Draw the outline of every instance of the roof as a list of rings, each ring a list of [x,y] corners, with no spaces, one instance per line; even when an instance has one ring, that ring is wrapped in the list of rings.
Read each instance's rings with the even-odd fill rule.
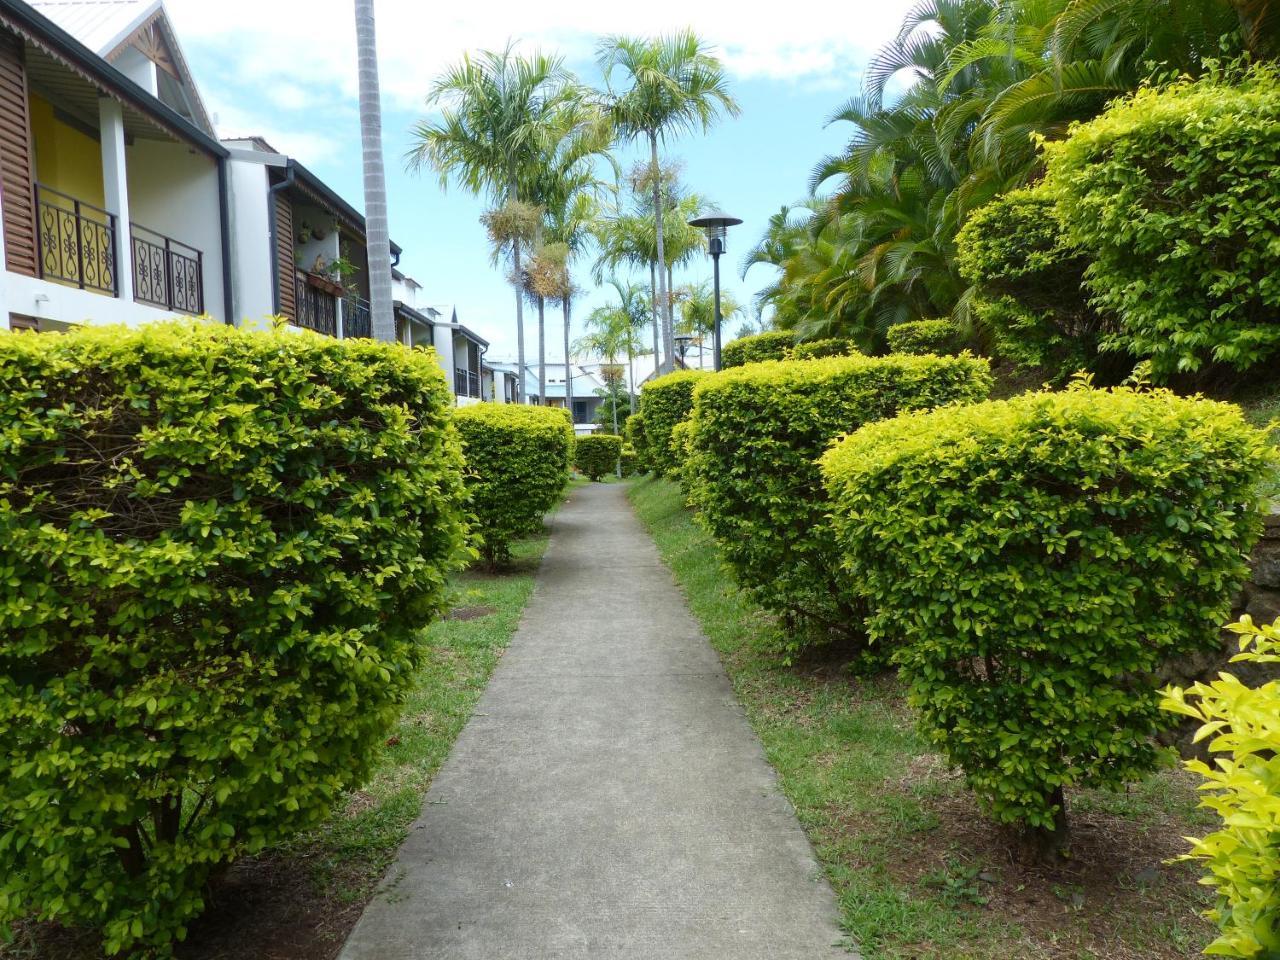
[[[187,101],[198,126],[211,135],[215,133],[214,129],[162,0],[33,0],[30,5],[106,60],[112,61],[121,48],[145,26],[153,21],[157,24],[172,55],[173,65],[182,79]]]
[[[597,396],[596,391],[604,388],[604,383],[592,373],[584,370],[575,363],[573,375],[573,398],[578,399],[585,399]],[[564,380],[564,362],[546,363],[547,375],[546,398],[564,398],[566,391]],[[526,367],[524,391],[526,396],[538,396],[538,365],[534,363],[526,363]],[[492,361],[485,364],[495,370],[514,374],[518,367],[517,363],[506,361]]]
[[[20,0],[0,0],[0,23],[25,37],[29,42],[57,59],[130,107],[144,114],[160,127],[219,158],[228,156],[228,151],[212,136],[131,80],[81,41],[41,12]]]
[[[366,229],[365,218],[359,211],[301,163],[292,158],[287,158],[287,171],[293,175],[296,183],[306,193],[333,211],[337,216],[359,232],[364,238]],[[392,256],[398,258],[403,252],[401,247],[393,241],[389,241]],[[258,140],[261,138],[248,138]]]

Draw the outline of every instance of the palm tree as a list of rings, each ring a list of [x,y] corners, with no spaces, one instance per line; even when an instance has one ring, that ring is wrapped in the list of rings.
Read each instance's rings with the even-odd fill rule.
[[[419,121],[412,133],[415,142],[406,159],[411,170],[433,167],[445,187],[452,178],[475,195],[486,195],[495,208],[527,201],[526,188],[564,131],[563,111],[573,106],[578,92],[560,58],[535,53],[528,57],[516,57],[510,46],[499,52],[483,51],[474,57],[467,55],[434,82],[426,103],[441,107],[440,119]],[[516,304],[517,346],[521,388],[525,369],[522,253],[527,240],[517,233],[509,239]]]
[[[629,409],[633,415],[636,411],[634,364],[635,357],[646,353],[641,338],[642,332],[651,323],[651,313],[643,288],[637,284],[624,282],[615,276],[610,276],[608,283],[617,295],[617,303],[611,303],[604,309],[610,311],[610,323],[615,324],[625,341],[625,349],[627,356]]]
[[[385,174],[382,150],[380,95],[376,49],[376,33],[372,0],[355,0],[355,10],[358,62],[359,104],[365,201],[366,233],[370,294],[371,331],[374,339],[388,341],[396,340]]]
[[[605,358],[611,367],[618,367],[618,356],[626,351],[630,338],[627,325],[614,307],[597,307],[588,317],[586,323],[587,331],[575,344],[577,350],[582,353],[598,355]],[[618,428],[616,402],[613,406],[613,431],[616,435]]]
[[[701,349],[705,340],[714,334],[715,310],[714,294],[709,281],[703,280],[696,283],[685,284],[677,291],[676,298],[682,304],[681,321],[677,329],[680,334],[694,337],[700,349],[699,365],[704,367],[705,352]],[[741,307],[730,293],[722,293],[720,306],[723,322],[742,314]]]
[[[600,42],[597,53],[607,87],[603,98],[619,136],[626,142],[644,139],[649,145],[652,186],[660,323],[667,362],[672,358],[673,334],[671,312],[662,265],[666,263],[663,209],[658,143],[687,130],[707,130],[723,111],[735,117],[740,108],[729,92],[724,68],[697,36],[688,30],[657,38],[607,37]],[[618,71],[625,74],[626,87],[615,89],[612,80]]]

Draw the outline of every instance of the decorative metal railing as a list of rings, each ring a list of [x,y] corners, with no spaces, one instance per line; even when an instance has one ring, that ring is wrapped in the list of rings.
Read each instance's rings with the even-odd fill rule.
[[[368,301],[354,296],[348,295],[343,302],[343,338],[372,338],[370,305]]]
[[[35,184],[35,193],[39,238],[40,277],[46,279],[113,296],[118,294],[116,244],[116,217],[107,211],[41,184]]]
[[[297,325],[331,336],[337,336],[337,297],[307,282],[305,276],[300,274],[296,281],[296,295]]]
[[[481,383],[479,375],[475,372],[464,368],[455,368],[455,395],[479,398],[481,394]]]
[[[130,226],[135,300],[162,308],[194,315],[203,314],[203,253],[197,249],[135,223]]]

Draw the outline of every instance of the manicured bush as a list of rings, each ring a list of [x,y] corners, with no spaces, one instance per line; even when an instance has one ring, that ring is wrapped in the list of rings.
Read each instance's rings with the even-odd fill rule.
[[[688,469],[689,460],[692,452],[693,424],[691,418],[682,421],[673,428],[669,444],[674,464],[670,476],[678,481],[687,494],[690,490],[690,475]]]
[[[538,531],[545,514],[559,501],[568,480],[568,469],[574,438],[569,416],[565,409],[511,404],[481,403],[458,409],[455,418],[463,444],[466,483],[482,554],[490,566],[509,561],[511,540]]]
[[[220,867],[322,820],[345,791],[363,782],[423,656],[422,629],[444,607],[446,576],[464,558],[463,485],[451,394],[432,354],[366,340],[340,341],[318,335],[239,331],[219,324],[173,323],[140,328],[82,327],[58,335],[0,335],[0,706],[0,926],[23,916],[97,928],[109,953],[164,954],[204,906],[206,883]]]
[[[1260,67],[1243,77],[1226,78],[1212,74],[1200,80],[1141,89],[1088,123],[1076,127],[1068,138],[1046,144],[1047,178],[1068,243],[1090,262],[1085,279],[1096,309],[1122,319],[1122,328],[1106,339],[1106,345],[1149,360],[1157,378],[1195,370],[1213,361],[1242,371],[1275,357],[1280,348],[1280,145],[1280,75],[1274,67]]]
[[[635,475],[639,469],[639,459],[634,446],[628,443],[624,443],[621,450],[620,459],[620,469],[623,477],[627,477]]]
[[[574,449],[574,466],[592,481],[599,481],[607,474],[613,474],[618,468],[623,446],[622,437],[606,434],[595,434],[576,438]]]
[[[956,237],[956,264],[963,278],[977,288],[973,311],[993,341],[998,353],[1022,366],[1051,368],[1064,376],[1096,367],[1102,335],[1116,332],[1089,304],[1083,283],[1088,260],[1070,246],[1058,220],[1053,196],[1042,187],[1006,192],[972,213]]]
[[[687,483],[702,522],[720,542],[737,579],[762,606],[830,632],[860,634],[863,609],[846,589],[827,516],[829,509],[817,461],[833,440],[863,424],[909,410],[985,398],[991,385],[986,363],[975,358],[898,357],[855,357],[753,364],[720,373],[702,382],[696,392]]]
[[[1193,843],[1192,851],[1182,859],[1203,861],[1210,871],[1204,882],[1218,891],[1218,903],[1207,915],[1220,927],[1221,935],[1205,952],[1215,956],[1253,959],[1280,956],[1280,681],[1271,681],[1252,689],[1225,671],[1216,682],[1166,691],[1164,709],[1202,721],[1196,740],[1209,739],[1209,752],[1222,755],[1214,767],[1195,759],[1186,766],[1204,778],[1207,793],[1201,805],[1218,813],[1223,828]],[[1241,635],[1241,652],[1233,661],[1280,664],[1280,623],[1258,627],[1247,618],[1230,628]]]
[[[891,353],[910,355],[951,355],[960,352],[961,344],[956,325],[950,319],[928,319],[898,323],[888,328],[886,338]]]
[[[649,457],[648,441],[644,419],[641,413],[637,412],[628,418],[624,430],[624,437],[633,450],[635,458],[635,471],[639,472],[651,469]]]
[[[815,359],[830,357],[859,355],[861,352],[853,341],[836,338],[829,338],[799,343],[791,350],[789,358],[794,360]]]
[[[796,343],[796,335],[790,331],[768,331],[763,333],[740,338],[725,345],[722,350],[722,368],[738,367],[750,363],[786,359]]]
[[[1157,753],[1152,737],[1162,728],[1155,672],[1170,659],[1217,647],[1219,625],[1246,572],[1245,554],[1260,531],[1257,478],[1268,461],[1263,433],[1247,425],[1236,407],[1162,392],[1100,391],[1079,385],[1067,390],[901,417],[861,429],[824,457],[824,470],[845,565],[872,607],[870,634],[900,665],[926,733],[964,775],[996,820],[1025,825],[1044,853],[1065,838],[1065,788],[1118,786],[1152,769]]]
[[[712,375],[702,371],[687,370],[674,372],[652,380],[642,386],[640,398],[640,414],[643,418],[643,427],[648,465],[659,475],[675,477],[679,459],[671,444],[672,429],[691,414],[694,388],[701,380]]]

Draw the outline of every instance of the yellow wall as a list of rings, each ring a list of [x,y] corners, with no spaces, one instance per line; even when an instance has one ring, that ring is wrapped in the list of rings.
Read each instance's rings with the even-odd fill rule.
[[[30,112],[35,155],[36,179],[43,185],[99,207],[105,206],[101,150],[99,142],[56,118],[52,104],[33,93],[30,99]]]

